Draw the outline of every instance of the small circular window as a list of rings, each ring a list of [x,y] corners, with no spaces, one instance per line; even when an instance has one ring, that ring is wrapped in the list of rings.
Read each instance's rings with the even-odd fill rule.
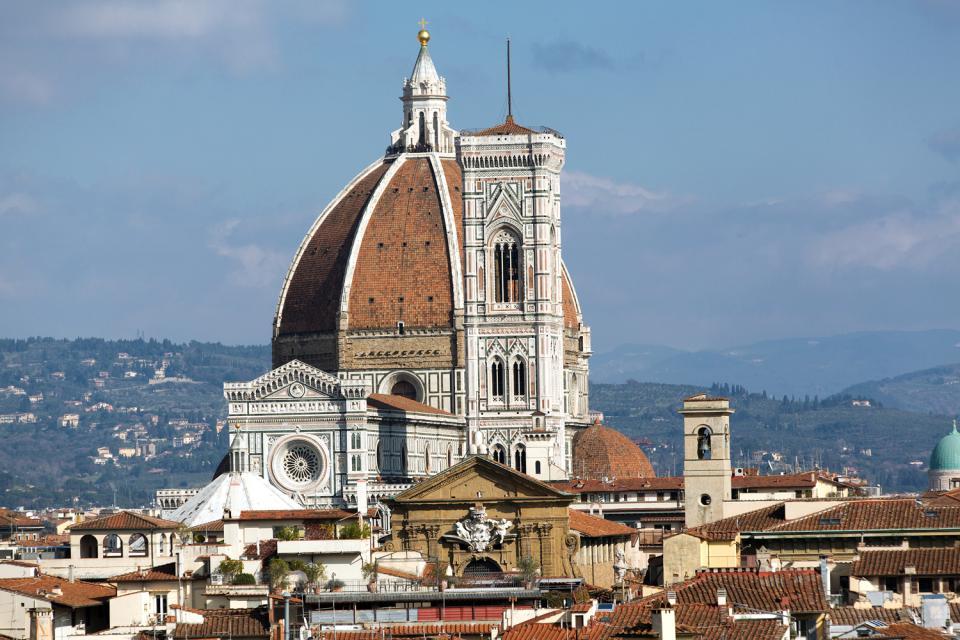
[[[712,500],[711,496],[708,494],[702,494],[699,499],[700,504],[703,506],[708,506],[711,504]]]

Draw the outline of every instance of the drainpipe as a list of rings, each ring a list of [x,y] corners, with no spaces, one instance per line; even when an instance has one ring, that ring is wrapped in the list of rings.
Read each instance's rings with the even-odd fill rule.
[[[285,591],[282,594],[284,601],[284,640],[291,640],[290,625],[290,593]]]

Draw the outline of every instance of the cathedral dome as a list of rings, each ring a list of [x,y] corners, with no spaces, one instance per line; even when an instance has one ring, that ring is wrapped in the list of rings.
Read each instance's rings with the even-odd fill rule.
[[[932,452],[929,467],[930,471],[956,471],[960,470],[960,434],[957,430],[955,422],[952,431],[941,439]]]
[[[605,426],[597,422],[577,435],[573,442],[573,457],[572,476],[593,480],[635,478],[642,477],[649,478],[656,477],[653,467],[640,447],[619,431]]]
[[[349,366],[363,369],[362,362],[410,356],[431,360],[434,366],[458,366],[458,331],[463,309],[463,175],[456,159],[435,154],[403,154],[378,161],[365,169],[327,206],[306,235],[292,263],[282,289],[274,324],[274,366],[296,358],[329,371]],[[443,344],[411,349],[402,354],[362,348],[341,339],[354,332],[411,335],[422,333],[444,336]],[[573,286],[565,267],[563,271],[563,309],[565,330],[578,331],[582,316]]]

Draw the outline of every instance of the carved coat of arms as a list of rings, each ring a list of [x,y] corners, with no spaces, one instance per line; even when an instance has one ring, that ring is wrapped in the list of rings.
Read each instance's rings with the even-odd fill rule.
[[[446,536],[457,540],[467,545],[472,552],[484,552],[497,545],[502,545],[508,536],[512,523],[504,518],[499,520],[487,518],[485,508],[481,505],[469,508],[469,514],[454,524],[456,534]]]

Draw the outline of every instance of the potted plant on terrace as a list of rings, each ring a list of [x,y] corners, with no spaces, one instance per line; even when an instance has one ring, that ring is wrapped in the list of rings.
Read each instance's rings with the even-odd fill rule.
[[[271,588],[273,592],[278,592],[282,591],[290,571],[289,564],[281,558],[274,557],[270,562],[268,566],[269,579]]]
[[[327,587],[329,591],[334,592],[339,592],[343,590],[345,584],[342,580],[335,578],[331,578],[327,583]]]
[[[524,556],[518,560],[517,567],[523,581],[525,588],[529,589],[531,588],[539,573],[540,565],[535,559],[529,556]]]
[[[363,564],[361,571],[363,576],[367,581],[368,592],[375,593],[377,589],[377,578],[378,576],[377,567],[375,563],[368,562]]]
[[[307,586],[315,593],[318,591],[318,582],[326,576],[326,567],[321,563],[315,563],[311,562],[304,565],[302,570],[307,580]]]

